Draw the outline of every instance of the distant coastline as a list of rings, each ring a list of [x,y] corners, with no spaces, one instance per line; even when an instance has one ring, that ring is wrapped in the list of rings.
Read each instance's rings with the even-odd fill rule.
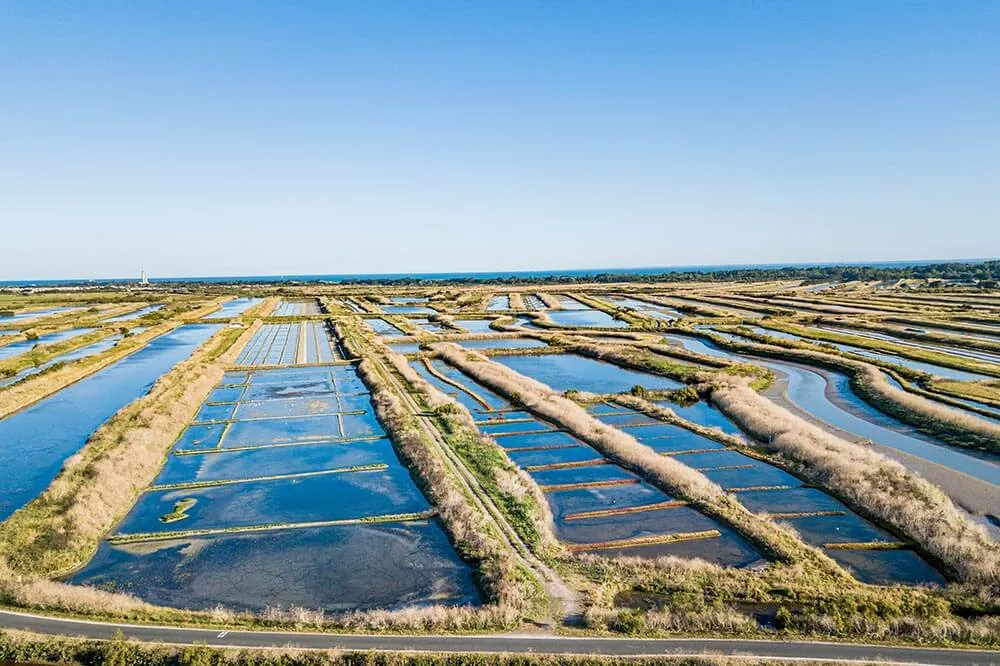
[[[812,270],[819,271],[842,268],[886,270],[952,265],[975,265],[998,261],[994,259],[965,259],[943,260],[938,259],[877,262],[816,262],[760,264],[734,264],[614,268],[550,269],[523,271],[330,274],[300,275],[216,276],[180,277],[149,277],[150,284],[204,283],[208,284],[355,283],[444,282],[462,282],[567,280],[582,281],[588,278],[631,277],[669,275],[751,272],[780,272],[799,273]],[[45,287],[128,284],[137,282],[137,276],[115,278],[8,280],[0,281],[0,287]]]

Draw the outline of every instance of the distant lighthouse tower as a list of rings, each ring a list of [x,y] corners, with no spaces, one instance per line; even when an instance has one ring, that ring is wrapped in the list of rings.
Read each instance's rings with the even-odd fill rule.
[[[139,284],[142,285],[148,285],[149,281],[147,275],[144,270],[140,270],[140,280]]]

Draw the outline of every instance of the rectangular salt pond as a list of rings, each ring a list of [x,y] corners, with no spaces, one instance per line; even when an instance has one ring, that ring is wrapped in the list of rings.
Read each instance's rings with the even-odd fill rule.
[[[458,558],[437,521],[411,521],[403,523],[335,526],[186,538],[119,545],[103,543],[89,565],[70,579],[72,583],[126,592],[157,605],[199,610],[210,609],[220,604],[238,611],[262,611],[270,607],[300,607],[334,612],[380,608],[394,609],[412,606],[478,604],[481,600],[470,568]]]
[[[604,461],[603,456],[589,446],[583,445],[577,447],[559,448],[525,451],[507,450],[508,457],[518,466],[526,469],[531,467]]]
[[[669,508],[607,516],[589,517],[575,520],[565,521],[559,526],[559,533],[561,538],[576,544],[589,544],[672,534],[699,532],[717,530],[719,525],[716,521],[686,506]]]
[[[732,491],[747,488],[770,487],[798,487],[802,485],[802,481],[781,469],[760,461],[752,461],[752,468],[706,470],[701,473],[728,491]]]
[[[161,304],[144,307],[134,312],[128,313],[104,320],[108,323],[114,323],[134,320],[156,312],[165,306]]]
[[[509,450],[514,450],[524,448],[535,448],[577,445],[578,441],[570,434],[560,431],[496,436],[497,443],[502,447]]]
[[[296,316],[320,314],[320,310],[319,305],[315,299],[307,300],[282,300],[271,315],[274,316]]]
[[[909,585],[944,585],[946,581],[943,576],[913,551],[903,549],[895,550],[840,550],[826,550],[829,556],[846,568],[859,580],[866,583],[878,585],[904,584]]]
[[[717,428],[728,434],[743,436],[742,431],[720,411],[705,401],[701,400],[690,405],[683,405],[669,401],[658,401],[654,403],[671,410],[680,417],[706,427]]]
[[[390,343],[388,345],[393,352],[401,354],[409,354],[418,353],[420,350],[420,343],[416,342],[407,342],[403,343]]]
[[[677,426],[665,424],[646,426],[624,427],[618,428],[636,438],[640,442],[659,452],[675,454],[685,452],[699,451],[711,449],[722,449],[727,448],[722,443]]]
[[[569,490],[547,492],[545,496],[550,506],[555,521],[558,525],[566,521],[566,516],[610,509],[623,509],[652,506],[675,499],[652,486],[642,482],[631,484],[601,487],[580,488]]]
[[[454,323],[468,332],[479,334],[494,333],[497,332],[490,328],[490,324],[492,323],[493,319],[455,319]]]
[[[428,315],[435,314],[438,312],[431,307],[423,306],[401,305],[382,305],[381,308],[385,313],[397,315],[423,314]]]
[[[687,558],[698,558],[726,567],[744,567],[760,563],[763,559],[750,543],[736,532],[718,523],[713,529],[721,533],[720,537],[686,540],[669,543],[580,551],[608,557],[630,557],[653,558],[668,556]]]
[[[378,318],[367,318],[363,321],[377,334],[384,337],[389,337],[404,336],[405,333],[384,319]]]
[[[217,530],[235,527],[263,526],[356,519],[396,514],[425,512],[431,507],[412,481],[407,470],[398,464],[386,470],[344,472],[238,483],[164,491],[151,490],[144,493],[117,529],[117,534],[123,535],[195,530]],[[172,512],[179,501],[190,499],[197,501],[184,511],[189,517],[175,522],[165,522],[162,517]]]
[[[121,360],[0,421],[0,517],[2,521],[44,489],[59,472],[65,459],[78,451],[97,428],[121,408],[148,392],[156,380],[191,353],[222,327],[214,324],[196,324],[182,326],[153,340],[143,348]],[[59,428],[53,428],[52,423],[59,423]]]
[[[240,451],[220,451],[194,455],[171,455],[153,485],[161,485],[226,480],[290,474],[298,474],[319,470],[379,464],[396,465],[395,453],[388,438],[361,442],[339,443],[322,443],[297,447],[293,455],[284,447],[259,448]]]
[[[670,378],[627,369],[609,363],[571,354],[550,354],[535,356],[496,356],[492,360],[520,373],[546,384],[559,392],[573,389],[598,393],[619,393],[629,391],[638,384],[650,390],[682,388],[683,384]]]
[[[40,335],[36,339],[32,339],[16,341],[0,347],[0,360],[4,360],[30,351],[37,345],[50,345],[60,343],[87,334],[97,329],[91,328],[77,328],[53,332]]]
[[[855,514],[848,514],[836,516],[811,516],[788,518],[781,520],[796,530],[805,542],[814,545],[852,543],[894,542],[898,541],[892,535]]]
[[[547,486],[558,486],[572,484],[616,482],[614,481],[639,482],[638,477],[612,464],[533,471],[528,473],[543,489]]]
[[[566,310],[591,310],[590,306],[587,305],[578,300],[567,295],[556,296],[559,303],[560,303],[560,307]]]
[[[411,322],[423,330],[432,333],[445,333],[450,332],[450,329],[436,322],[433,322],[425,318],[419,318],[417,319],[412,319]]]
[[[552,425],[535,420],[531,420],[524,422],[512,422],[480,425],[480,430],[486,434],[497,435],[516,433],[527,433],[541,431],[555,430],[556,428]]]
[[[749,510],[756,513],[781,514],[785,513],[850,512],[846,506],[831,496],[816,488],[792,488],[794,489],[746,491],[740,494],[739,498],[741,503]]]
[[[628,328],[628,323],[622,320],[616,319],[603,311],[592,309],[585,310],[551,310],[547,312],[548,317],[557,325],[563,327],[610,328]]]
[[[487,311],[503,311],[510,310],[510,303],[509,296],[505,295],[492,296],[486,308]]]
[[[279,324],[264,324],[254,335],[240,355],[236,364],[240,366],[282,365],[328,363],[337,359],[331,340],[324,323],[316,321]]]
[[[496,339],[461,340],[456,343],[468,349],[480,350],[499,349],[528,349],[545,347],[548,345],[544,341],[528,338],[504,338]]]
[[[223,304],[220,309],[208,314],[204,318],[231,318],[241,315],[248,310],[262,302],[262,298],[253,298],[245,297],[243,298],[236,298],[228,301]]]

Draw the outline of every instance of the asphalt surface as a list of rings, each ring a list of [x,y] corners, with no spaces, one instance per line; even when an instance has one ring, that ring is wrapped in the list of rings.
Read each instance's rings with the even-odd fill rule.
[[[632,656],[730,655],[767,657],[796,660],[820,660],[947,665],[1000,664],[1000,652],[993,651],[902,647],[836,643],[693,638],[663,639],[644,639],[565,637],[552,635],[494,634],[464,636],[446,635],[372,635],[250,631],[225,631],[163,626],[120,624],[70,619],[0,610],[0,628],[28,630],[38,633],[109,640],[120,629],[128,639],[145,642],[175,644],[203,643],[223,647],[286,647],[356,651],[501,653]]]

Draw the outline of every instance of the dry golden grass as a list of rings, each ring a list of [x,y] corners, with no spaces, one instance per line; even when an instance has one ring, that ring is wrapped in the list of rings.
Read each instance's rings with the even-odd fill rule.
[[[716,383],[710,399],[726,414],[770,449],[800,463],[824,485],[912,540],[946,567],[952,575],[962,580],[996,583],[1000,578],[1000,546],[958,509],[942,491],[896,462],[864,446],[842,439],[824,431],[762,397],[740,381],[734,379],[727,385]]]

